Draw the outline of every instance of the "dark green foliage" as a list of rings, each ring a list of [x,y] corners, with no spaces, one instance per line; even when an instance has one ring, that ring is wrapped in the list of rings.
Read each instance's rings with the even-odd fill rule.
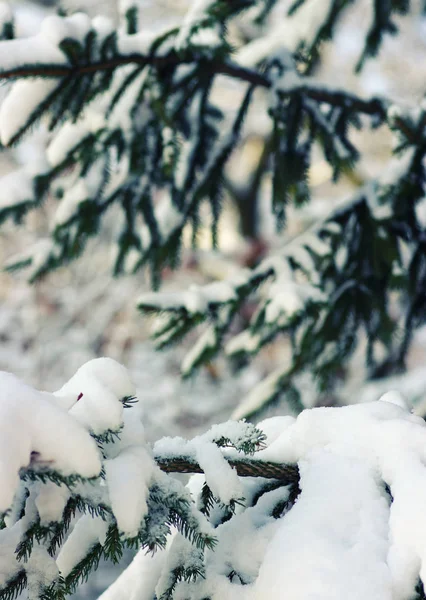
[[[200,202],[207,200],[211,205],[213,245],[217,244],[217,226],[220,213],[224,169],[238,142],[245,114],[251,104],[255,83],[241,103],[233,124],[224,124],[221,110],[211,101],[211,89],[217,74],[223,72],[251,81],[252,75],[239,72],[229,61],[232,49],[227,40],[225,27],[221,31],[216,45],[191,44],[193,34],[214,29],[217,20],[224,24],[243,10],[258,5],[261,22],[273,7],[274,2],[218,2],[211,6],[204,20],[194,23],[187,42],[177,52],[172,46],[180,29],[174,28],[154,39],[147,55],[122,55],[119,51],[116,32],[100,36],[96,29],[89,30],[83,42],[66,36],[59,45],[69,63],[60,67],[49,65],[24,67],[29,73],[51,74],[58,79],[57,86],[24,121],[9,142],[14,143],[43,115],[48,114],[50,130],[56,129],[63,121],[85,123],[83,109],[101,95],[108,99],[105,105],[105,124],[94,133],[88,131],[74,146],[70,146],[64,159],[49,172],[39,174],[34,181],[34,195],[0,211],[0,220],[12,217],[21,222],[28,210],[38,206],[50,189],[50,184],[72,167],[79,170],[81,179],[89,177],[97,184],[90,186],[87,197],[81,197],[67,220],[55,224],[51,249],[37,265],[30,277],[34,280],[80,255],[90,237],[97,235],[104,214],[114,203],[123,208],[124,226],[119,237],[115,273],[138,269],[149,263],[153,282],[157,287],[163,266],[176,267],[179,261],[182,231],[187,222],[198,223]],[[284,208],[289,199],[300,205],[309,199],[309,184],[307,176],[313,142],[319,141],[336,177],[352,166],[357,157],[357,151],[348,138],[349,129],[356,123],[357,110],[364,111],[350,95],[342,91],[333,92],[329,113],[323,113],[323,102],[330,102],[330,93],[315,89],[309,90],[309,80],[305,77],[288,93],[278,88],[278,101],[273,111],[272,161],[274,205],[278,223],[284,224]],[[331,6],[309,54],[319,56],[320,43],[331,36],[338,16],[350,2],[336,1]],[[176,211],[174,222],[165,232],[154,197],[164,193],[170,195]],[[129,171],[118,187],[111,187],[111,172],[124,161]],[[132,9],[124,16],[128,33],[135,33],[138,27],[137,10]],[[124,135],[123,122],[112,118],[114,111],[128,111],[133,128]],[[369,114],[383,118],[383,105],[377,101],[377,106],[366,109]],[[272,63],[280,71],[294,71],[295,65],[281,64],[278,59]],[[11,263],[10,268],[31,265],[29,256]],[[232,134],[221,140],[220,128],[229,128]],[[216,348],[220,347],[223,331],[218,327]],[[401,12],[403,7],[396,3],[390,9]],[[145,222],[146,229],[142,236],[140,222]],[[206,353],[202,360],[207,360],[212,354]],[[145,118],[140,118],[142,104]],[[126,264],[131,254],[133,263]]]
[[[0,596],[1,600],[14,600],[20,596],[24,591],[26,587],[27,583],[27,577],[25,571],[22,569],[9,581],[6,587],[0,589]]]
[[[74,567],[70,574],[66,577],[65,582],[67,590],[71,593],[75,592],[79,584],[87,580],[91,572],[96,570],[103,555],[103,548],[100,543],[96,543],[90,550],[86,556]]]
[[[204,571],[201,559],[200,558],[199,563],[195,562],[187,566],[181,565],[175,567],[171,572],[171,581],[167,589],[162,592],[158,600],[171,600],[177,584],[181,581],[189,582],[194,581],[199,577],[204,577]]]
[[[7,515],[7,522],[3,521],[4,538],[0,542],[10,546],[11,527],[18,526],[11,550],[13,558],[11,569],[12,577],[0,591],[0,597],[14,597],[27,586],[27,571],[31,587],[39,586],[39,596],[48,600],[62,600],[77,589],[99,565],[101,560],[117,563],[122,557],[125,549],[135,550],[144,549],[152,553],[159,549],[164,549],[172,533],[186,546],[186,559],[171,569],[169,582],[162,592],[165,598],[171,598],[178,581],[193,581],[203,576],[205,552],[213,550],[217,542],[212,528],[231,519],[238,505],[243,506],[242,499],[232,499],[227,507],[213,496],[206,484],[200,501],[195,503],[189,492],[181,483],[155,468],[147,492],[147,511],[134,538],[121,532],[115,518],[113,507],[109,505],[108,480],[103,466],[99,478],[85,479],[77,475],[64,476],[60,472],[37,465],[36,456],[32,456],[33,462],[30,467],[21,470],[21,484],[11,511]],[[265,435],[250,423],[216,425],[206,433],[202,442],[220,447],[232,448],[244,454],[252,454],[263,447]],[[59,573],[49,580],[41,578],[34,580],[34,569],[31,562],[33,557],[38,560],[40,549],[45,553],[45,560],[53,562],[60,552],[65,551],[70,536],[78,535],[71,525],[90,529],[84,550],[79,561],[73,565],[69,573]],[[43,521],[38,502],[42,493],[57,493],[53,486],[60,486],[65,494],[65,505],[60,517],[50,522]],[[118,432],[107,431],[100,435],[92,434],[98,443],[103,462],[121,451],[114,446],[121,443]],[[136,399],[129,396],[122,399],[124,407],[131,407]],[[213,508],[216,513],[209,524],[209,513]],[[91,519],[95,520],[92,531]]]

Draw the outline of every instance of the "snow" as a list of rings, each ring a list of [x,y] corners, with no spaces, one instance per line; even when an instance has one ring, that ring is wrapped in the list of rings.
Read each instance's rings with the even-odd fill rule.
[[[116,519],[119,530],[127,537],[135,537],[140,529],[141,523],[147,512],[147,501],[148,489],[153,468],[153,462],[151,457],[142,446],[125,448],[117,457],[105,461],[106,482],[108,486],[109,496],[113,513]]]
[[[155,217],[158,227],[160,235],[164,243],[171,235],[183,222],[183,215],[174,205],[170,196],[164,196],[155,208]]]
[[[81,143],[88,134],[86,122],[80,122],[75,123],[66,122],[56,133],[49,145],[46,152],[49,163],[52,167],[54,167],[62,163],[76,146]]]
[[[138,304],[152,306],[159,310],[174,309],[184,309],[191,314],[204,313],[210,304],[228,303],[237,299],[237,297],[231,281],[219,281],[200,286],[192,283],[186,292],[181,292],[144,293],[138,299]]]
[[[333,0],[311,0],[302,4],[302,5],[292,17],[281,18],[272,23],[270,28],[266,28],[265,35],[261,37],[257,37],[252,41],[244,45],[236,54],[236,59],[242,66],[252,67],[280,52],[295,52],[298,48],[299,44],[303,42],[309,47],[313,40],[318,30],[319,24],[319,19],[318,15],[325,15],[330,10]]]
[[[6,2],[2,1],[1,3],[0,1],[0,23],[4,24],[5,23],[10,22],[13,18],[13,13],[12,13],[10,5]]]
[[[239,419],[244,418],[260,410],[262,406],[277,394],[282,392],[281,384],[283,379],[288,376],[292,361],[288,360],[282,365],[271,373],[256,385],[252,389],[242,401],[234,410],[232,414],[232,419]]]
[[[224,458],[220,449],[215,445],[211,443],[206,443],[200,439],[195,441],[195,451],[197,460],[203,471],[207,482],[215,497],[228,506],[232,500],[240,500],[243,496],[243,489],[237,474],[236,470],[232,468]]]
[[[8,145],[19,132],[24,128],[43,102],[45,102],[58,86],[60,82],[56,79],[43,78],[35,81],[20,80],[13,85],[11,90],[0,106],[0,140],[3,145]]]
[[[268,295],[268,301],[265,308],[265,319],[267,323],[272,324],[277,323],[280,325],[285,325],[292,318],[303,311],[303,310],[309,302],[322,303],[326,300],[325,296],[320,289],[308,284],[300,284],[286,280],[282,281],[281,278],[277,278],[271,285]]]
[[[123,421],[123,406],[121,400],[127,396],[134,396],[135,390],[126,370],[122,365],[110,358],[98,358],[85,363],[67,383],[55,393],[58,397],[67,396],[72,396],[76,398],[83,392],[83,397],[71,408],[70,413],[77,420],[97,434],[101,434],[109,430],[116,431],[120,429]]]
[[[9,528],[7,528],[0,531],[0,586],[2,587],[6,584],[8,580],[15,576],[22,568],[16,560],[15,554],[15,550],[21,538],[22,532],[22,523],[19,522]]]
[[[50,556],[45,548],[40,543],[35,542],[32,549],[31,556],[26,566],[26,571],[28,583],[28,596],[29,600],[38,600],[46,587],[48,587],[57,579],[58,571],[55,560]]]
[[[350,461],[325,449],[306,460],[299,462],[302,492],[293,508],[285,515],[266,552],[255,587],[254,598],[280,598],[281,589],[285,589],[289,600],[321,599],[334,600],[360,600],[365,597],[371,600],[392,600],[389,569],[386,563],[387,539],[387,524],[389,513],[389,504],[367,466],[353,457]]]
[[[288,489],[284,486],[260,498],[256,506],[250,507],[218,528],[218,544],[214,551],[209,553],[207,559],[207,571],[209,575],[226,577],[230,564],[237,573],[243,573],[246,578],[245,583],[252,583],[256,578],[266,549],[270,540],[276,529],[276,520],[271,518],[270,514],[275,504],[280,500],[288,499]],[[215,578],[210,585],[214,588]],[[214,598],[220,598],[216,591]]]
[[[102,41],[109,35],[114,31],[114,22],[109,18],[103,15],[96,15],[92,20],[92,27],[96,32],[99,40]]]
[[[189,352],[185,356],[182,362],[181,369],[183,374],[186,375],[190,373],[202,353],[209,349],[215,348],[217,341],[217,334],[215,326],[209,326],[203,334],[198,339]]]
[[[35,501],[36,508],[40,517],[40,521],[42,525],[47,525],[53,522],[61,521],[64,509],[71,494],[68,488],[63,485],[57,485],[49,481],[45,483],[35,483],[34,486],[37,495]]]
[[[61,66],[65,65],[67,62],[65,55],[42,34],[40,34],[28,38],[0,41],[0,71],[10,71],[21,67],[26,64],[45,64]]]
[[[55,396],[46,392],[40,392],[28,386],[10,373],[0,372],[0,425],[2,429],[0,437],[0,499],[0,512],[4,512],[10,507],[19,482],[18,474],[21,467],[27,467],[30,463],[32,451],[38,453],[40,460],[66,475],[77,473],[84,477],[92,477],[99,474],[101,466],[98,450],[95,442],[79,423],[55,403]]]
[[[230,356],[243,352],[248,354],[253,353],[260,347],[261,339],[260,334],[254,334],[248,329],[243,331],[239,334],[229,340],[225,347],[225,353]]]
[[[66,577],[72,570],[90,551],[97,543],[103,544],[110,524],[98,517],[93,518],[91,515],[82,515],[75,525],[73,530],[63,546],[56,560],[58,568],[62,576]]]
[[[118,37],[118,50],[121,55],[130,55],[137,54],[148,55],[152,44],[158,38],[158,32],[153,33],[153,32],[142,31],[142,32],[130,35],[122,34]]]
[[[152,600],[158,580],[162,571],[167,554],[167,550],[159,549],[153,556],[147,553],[143,550],[139,550],[131,563],[127,568],[117,579],[99,598],[99,600]]]
[[[424,575],[426,555],[422,541],[426,533],[426,519],[422,508],[426,501],[426,473],[424,468],[426,433],[426,425],[423,419],[412,415],[399,394],[392,392],[375,402],[341,408],[320,408],[303,411],[258,457],[299,464],[301,493],[293,509],[285,515],[267,551],[254,588],[254,598],[263,598],[267,589],[270,598],[279,597],[279,590],[286,589],[290,600],[311,597],[319,600],[345,598],[356,600],[367,597],[374,600],[409,599],[419,574]],[[393,499],[392,505],[383,483],[389,486]]]
[[[41,238],[29,248],[10,257],[6,264],[7,267],[17,263],[29,261],[31,266],[28,273],[29,279],[37,274],[40,268],[42,268],[48,260],[51,255],[54,255],[55,249],[55,245],[51,238]]]
[[[68,223],[77,212],[80,205],[89,199],[90,199],[91,195],[87,185],[87,180],[80,177],[71,188],[67,190],[59,203],[54,216],[53,223],[53,227],[59,227]]]
[[[214,550],[205,550],[205,579],[177,583],[176,598],[203,597],[249,600],[280,599],[285,588],[287,600],[365,600],[409,600],[419,575],[426,578],[426,514],[426,422],[411,413],[409,405],[398,391],[389,391],[377,401],[338,408],[316,408],[303,411],[297,418],[287,416],[265,419],[256,427],[266,434],[266,446],[255,453],[255,460],[298,465],[300,494],[290,510],[284,508],[291,490],[285,485],[264,493],[251,505],[263,482],[257,478],[240,478],[225,458],[239,454],[235,448],[219,448],[215,442],[224,439],[236,448],[258,439],[256,431],[250,423],[228,421],[189,441],[182,438],[164,438],[156,443],[153,454],[158,457],[187,457],[197,462],[205,473],[192,479],[189,486],[195,505],[205,480],[222,506],[246,498],[247,507],[237,505],[234,517],[222,523],[219,503],[210,517],[218,542]],[[170,481],[170,485],[181,486],[155,468],[152,455],[146,444],[142,421],[142,408],[138,403],[123,412],[121,399],[135,392],[125,368],[111,359],[103,358],[87,362],[56,394],[36,391],[8,373],[1,373],[0,423],[7,423],[0,437],[0,510],[11,506],[17,487],[19,467],[47,463],[52,468],[88,476],[100,473],[100,457],[95,442],[76,420],[77,416],[91,430],[122,428],[119,440],[102,445],[105,477],[101,486],[78,483],[73,492],[110,507],[123,536],[136,537],[147,511],[147,495],[152,482]],[[73,490],[49,483],[32,482],[28,499],[18,494],[5,530],[0,531],[0,572],[5,583],[20,567],[13,552],[28,527],[39,517],[43,525],[61,520],[64,507]],[[103,600],[120,600],[124,598],[148,598],[170,585],[170,567],[189,561],[195,564],[202,555],[180,534],[175,534],[165,550],[153,557],[139,553],[130,567],[103,596]],[[96,544],[103,544],[111,521],[82,514],[54,562],[41,543],[35,546],[29,563],[25,563],[32,598],[57,577],[57,569],[65,578]],[[268,382],[271,389],[286,372],[281,370]],[[280,519],[272,516],[277,504],[285,509]],[[18,504],[25,502],[25,517],[19,517]],[[209,523],[200,519],[199,526],[209,532]],[[101,416],[91,412],[96,407]]]
[[[68,38],[74,39],[83,44],[87,35],[91,28],[91,20],[87,14],[80,12],[67,17],[62,17],[55,15],[48,16],[43,21],[41,27],[41,33],[52,45],[57,46],[64,40]]]
[[[0,210],[11,208],[15,206],[23,205],[34,200],[34,192],[32,179],[25,168],[21,168],[11,172],[0,178],[0,187],[1,191],[0,198]]]
[[[188,10],[180,27],[179,33],[176,39],[175,46],[177,50],[182,50],[190,41],[193,42],[191,35],[192,29],[198,25],[204,19],[208,16],[207,13],[208,9],[214,4],[214,0],[194,0],[191,5],[190,9]]]

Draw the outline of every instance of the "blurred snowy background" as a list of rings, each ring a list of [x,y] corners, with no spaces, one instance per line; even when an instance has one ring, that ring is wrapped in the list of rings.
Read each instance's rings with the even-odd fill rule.
[[[149,339],[150,323],[136,312],[135,299],[148,287],[143,275],[113,279],[110,241],[114,231],[114,214],[102,235],[77,262],[35,285],[27,284],[25,274],[11,275],[0,272],[0,369],[11,371],[41,389],[56,390],[87,360],[100,356],[109,356],[121,362],[130,370],[144,406],[147,437],[153,440],[164,435],[194,436],[214,422],[226,420],[244,395],[262,378],[277,366],[288,349],[285,340],[278,340],[246,367],[236,372],[223,360],[203,369],[195,379],[183,383],[180,378],[179,365],[185,351],[194,340],[189,339],[172,351],[157,353]],[[385,95],[401,102],[417,104],[425,91],[426,71],[426,18],[415,1],[412,16],[399,19],[402,35],[386,39],[378,60],[368,62],[359,78],[353,73],[371,17],[372,0],[358,0],[345,16],[333,43],[325,48],[323,76],[365,95]],[[265,177],[261,189],[259,207],[261,225],[258,245],[238,234],[239,215],[231,198],[227,199],[220,232],[221,254],[212,254],[201,236],[201,251],[185,257],[182,269],[175,274],[165,274],[164,287],[181,290],[194,281],[199,283],[225,277],[234,263],[247,264],[252,254],[260,251],[265,239],[272,247],[277,241],[268,213],[268,194],[270,182]],[[333,186],[329,166],[318,156],[309,173],[314,197],[310,206],[289,213],[287,235],[293,235],[326,213],[337,199],[351,194],[359,186],[382,171],[392,153],[389,133],[380,129],[362,135],[360,142],[365,152],[353,175]],[[317,398],[313,383],[306,377],[307,404],[334,404],[376,399],[382,392],[392,388],[400,389],[415,405],[417,413],[426,414],[426,332],[426,328],[418,332],[409,357],[407,374],[365,384],[361,349],[355,357],[346,381],[333,397]],[[27,36],[36,32],[43,17],[61,6],[71,10],[82,9],[93,14],[101,12],[116,18],[114,0],[39,0],[29,1],[13,0],[12,4],[17,16],[18,36]],[[250,115],[240,153],[230,167],[229,190],[244,186],[263,151],[265,129],[262,108],[264,99],[259,93],[259,111]],[[0,227],[0,263],[4,264],[8,257],[31,243],[47,230],[48,202],[43,209],[29,219],[25,230],[8,225]],[[179,20],[190,2],[185,0],[140,0],[144,8],[142,26],[152,30]],[[18,149],[3,152],[0,158],[0,174],[4,174],[17,165],[37,160],[39,148],[45,144],[46,134],[41,127]],[[93,583],[80,594],[93,598],[115,575],[115,571],[102,569]],[[236,40],[250,39],[252,32],[244,18],[234,32]],[[276,27],[290,1],[282,0],[278,5],[269,27]],[[223,102],[231,108],[236,91],[232,84],[224,83]]]

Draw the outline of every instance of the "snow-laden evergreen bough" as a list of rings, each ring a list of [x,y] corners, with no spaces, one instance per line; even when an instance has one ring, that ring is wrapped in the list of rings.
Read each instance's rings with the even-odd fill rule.
[[[103,358],[87,362],[57,393],[37,392],[10,373],[0,373],[0,509],[3,514],[0,533],[0,598],[16,598],[26,587],[30,598],[61,599],[76,589],[97,567],[102,558],[116,562],[126,547],[137,552],[132,563],[102,596],[102,600],[234,600],[343,600],[406,600],[424,597],[422,582],[426,579],[426,423],[411,413],[401,396],[391,391],[377,401],[354,406],[305,410],[297,417],[273,417],[254,426],[242,421],[214,425],[208,432],[193,439],[163,438],[151,447],[144,439],[141,408],[125,368],[111,359]],[[196,473],[185,487],[172,476],[172,472]]]
[[[142,311],[162,314],[155,335],[161,347],[177,341],[204,321],[206,329],[182,364],[186,376],[225,347],[227,356],[248,359],[279,335],[287,335],[292,345],[292,359],[259,384],[236,412],[236,416],[252,416],[283,395],[300,409],[305,405],[297,379],[306,369],[314,373],[321,390],[329,390],[358,345],[360,330],[366,334],[366,362],[370,376],[401,371],[415,329],[426,320],[425,227],[417,208],[425,194],[425,106],[397,106],[389,98],[361,97],[338,86],[324,85],[315,74],[324,41],[331,39],[338,23],[353,0],[196,0],[179,26],[157,33],[143,30],[143,2],[120,0],[118,25],[99,15],[92,19],[82,13],[47,17],[34,37],[14,39],[13,15],[1,5],[0,78],[13,83],[0,109],[0,139],[4,145],[14,145],[41,120],[51,133],[44,157],[0,180],[0,221],[12,218],[19,223],[47,197],[56,199],[47,237],[10,262],[10,268],[26,266],[33,281],[81,254],[89,237],[97,235],[107,211],[115,205],[123,215],[116,241],[115,273],[133,272],[147,265],[157,286],[164,266],[178,263],[184,228],[192,227],[194,241],[208,204],[213,245],[217,243],[217,228],[227,166],[242,137],[245,118],[255,101],[265,111],[265,152],[257,170],[257,186],[267,176],[272,182],[272,205],[279,227],[284,225],[286,204],[302,205],[310,196],[308,174],[313,150],[320,148],[336,179],[353,167],[359,156],[352,134],[355,129],[386,126],[394,136],[395,161],[377,181],[371,181],[308,231],[250,270],[241,270],[224,282],[189,289],[180,295],[146,294],[137,303]],[[380,51],[382,37],[397,32],[395,17],[409,13],[410,1],[373,2],[372,20],[357,68]],[[262,285],[256,313],[238,336],[232,324],[244,304]],[[235,82],[235,110],[224,110],[217,89],[226,78]],[[229,31],[243,19],[249,39],[233,45]],[[288,4],[288,13],[277,18],[273,11]]]

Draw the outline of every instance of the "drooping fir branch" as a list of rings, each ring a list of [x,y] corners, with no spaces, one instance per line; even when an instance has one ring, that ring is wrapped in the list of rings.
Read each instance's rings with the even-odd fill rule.
[[[198,62],[203,69],[211,75],[222,75],[248,83],[253,86],[269,89],[273,84],[269,78],[260,72],[245,67],[231,61],[221,62],[204,58],[200,60],[196,53],[186,57],[174,51],[170,51],[164,56],[136,54],[114,57],[107,61],[84,64],[58,66],[47,63],[7,70],[0,70],[0,79],[22,79],[38,77],[49,78],[81,78],[86,75],[93,75],[99,72],[110,71],[128,65],[151,66],[159,70],[169,67],[173,67]],[[363,98],[344,89],[323,87],[308,76],[301,78],[299,85],[292,90],[291,94],[300,94],[317,102],[343,108],[382,120],[386,119],[387,109],[393,103],[381,97]],[[104,90],[97,90],[98,95]]]
[[[307,369],[315,375],[320,390],[330,391],[339,369],[351,358],[359,331],[364,329],[367,337],[366,364],[371,378],[386,373],[399,372],[402,368],[414,329],[426,321],[426,315],[421,297],[425,289],[424,244],[426,232],[416,213],[416,205],[424,197],[426,181],[423,160],[426,149],[425,142],[416,148],[409,147],[391,166],[379,182],[369,184],[341,207],[334,210],[327,218],[287,244],[274,256],[265,258],[253,271],[242,271],[225,281],[192,288],[181,294],[143,294],[138,304],[142,311],[161,315],[155,334],[160,348],[176,341],[202,322],[207,322],[207,328],[182,363],[183,375],[190,375],[197,366],[211,359],[223,346],[230,357],[251,357],[278,335],[287,335],[292,349],[292,358],[253,389],[234,414],[235,418],[254,415],[277,397],[285,397],[300,410],[303,406],[297,387],[297,377]],[[247,328],[238,335],[228,335],[234,317],[247,299],[253,298],[259,285],[269,281],[269,287],[260,296],[259,305]],[[395,315],[389,304],[391,292],[399,307],[399,314]],[[417,122],[423,129],[423,114],[419,114]],[[410,131],[421,138],[420,131],[414,127]],[[402,274],[406,263],[409,275]]]
[[[351,127],[360,127],[359,114],[371,116],[374,125],[386,121],[410,143],[419,143],[409,124],[411,111],[402,110],[390,123],[389,101],[376,98],[364,99],[340,89],[329,89],[309,77],[297,63],[297,53],[283,52],[269,58],[261,70],[249,69],[231,61],[232,49],[220,22],[255,4],[211,2],[201,19],[189,16],[182,26],[152,37],[137,32],[137,23],[129,20],[128,33],[116,32],[112,26],[77,15],[47,22],[42,34],[31,39],[0,42],[0,77],[18,79],[1,110],[3,142],[14,143],[42,117],[47,118],[48,127],[55,131],[66,117],[70,122],[60,127],[47,150],[48,166],[44,165],[35,173],[19,172],[4,180],[4,198],[0,198],[0,221],[13,217],[19,223],[30,210],[37,208],[49,193],[59,200],[51,225],[51,234],[39,246],[10,261],[10,268],[29,266],[32,281],[82,254],[88,239],[98,233],[103,217],[113,204],[120,206],[123,216],[123,228],[118,238],[114,273],[134,271],[147,264],[151,268],[153,285],[158,286],[162,267],[178,263],[184,225],[192,222],[195,240],[201,202],[209,202],[213,216],[212,237],[215,244],[225,166],[237,145],[255,87],[271,89],[271,149],[274,189],[273,205],[278,221],[283,225],[286,202],[302,203],[310,197],[307,173],[313,144],[319,142],[336,178],[359,158],[349,135]],[[249,89],[230,123],[211,97],[211,90],[217,75],[225,75],[249,84]],[[28,104],[17,117],[13,94],[28,97]],[[99,98],[95,121],[90,113],[93,99]],[[223,327],[217,325],[215,338],[220,339]],[[229,128],[233,134],[227,137],[220,133]],[[22,60],[16,61],[11,43]],[[46,59],[46,43],[53,58]],[[204,35],[211,35],[207,44]]]
[[[122,436],[103,436],[98,428],[96,434],[85,432],[91,448],[100,462],[97,476],[85,477],[79,472],[63,475],[52,459],[47,470],[39,452],[32,451],[30,465],[21,468],[19,482],[12,505],[4,516],[0,537],[3,555],[8,557],[0,588],[0,599],[12,598],[25,586],[38,589],[39,596],[51,600],[61,600],[76,589],[98,566],[101,558],[117,563],[126,547],[133,550],[142,548],[152,552],[165,547],[173,532],[177,532],[189,549],[189,556],[204,556],[205,551],[214,549],[217,539],[206,512],[196,505],[188,489],[167,473],[188,471],[188,464],[194,473],[203,469],[211,493],[210,504],[214,504],[223,518],[231,516],[246,494],[237,474],[265,479],[274,478],[283,487],[290,485],[296,490],[298,478],[297,468],[250,460],[244,465],[244,457],[263,449],[266,437],[262,431],[247,422],[229,422],[214,426],[203,435],[189,441],[165,438],[157,443],[163,450],[156,460],[145,443],[141,425],[122,415],[123,406],[129,414],[135,401],[130,391],[123,367],[104,359],[86,367],[86,378],[77,375],[61,389],[68,403],[84,408],[87,400],[86,385],[90,388],[92,403],[99,392],[99,410],[102,414],[106,398],[115,403],[117,411],[112,411],[117,420],[122,418]],[[126,391],[122,394],[100,383],[102,361],[106,361],[110,372],[116,371],[117,379]],[[37,401],[46,400],[46,396],[23,386],[22,392],[32,393]],[[181,449],[191,451],[184,470]],[[233,451],[233,461],[229,464],[224,455]],[[77,458],[85,464],[88,458],[87,452]],[[107,431],[115,431],[119,428],[111,422]],[[52,394],[52,412],[58,398]],[[123,486],[131,486],[132,494],[127,494]],[[75,420],[64,411],[71,424]],[[233,471],[233,463],[243,465]],[[177,462],[172,461],[177,450]],[[91,445],[94,437],[98,445]]]

